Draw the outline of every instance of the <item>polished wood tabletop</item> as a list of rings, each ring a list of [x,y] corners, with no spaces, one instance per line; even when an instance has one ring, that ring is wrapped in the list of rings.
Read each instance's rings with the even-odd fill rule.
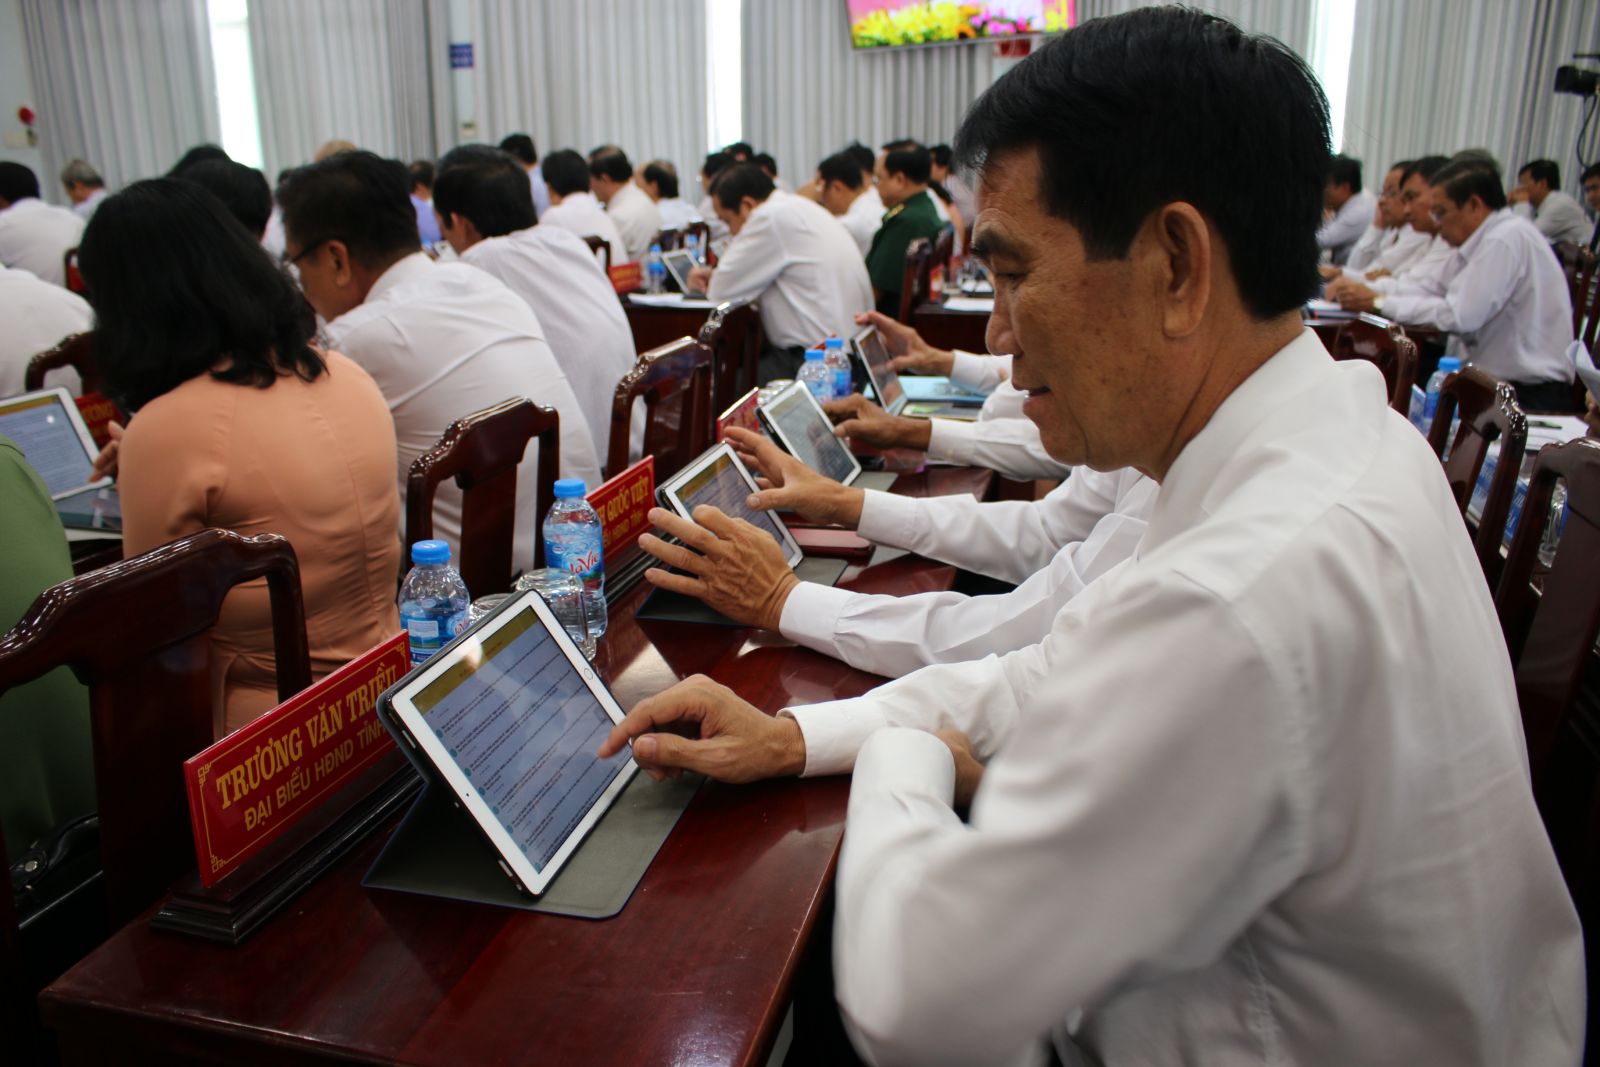
[[[914,310],[912,324],[926,342],[938,348],[955,349],[982,354],[987,352],[986,332],[990,314],[986,311],[971,311],[950,309],[942,303],[924,303]]]
[[[692,801],[620,915],[594,921],[362,888],[361,879],[388,834],[376,834],[241,947],[228,947],[152,930],[145,915],[129,925],[44,991],[39,1006],[68,1063],[200,1060],[234,1063],[396,1062],[420,1064],[761,1064],[770,1053],[792,994],[797,968],[827,903],[843,828],[848,779],[833,778],[732,787],[707,782]],[[747,629],[638,620],[633,616],[648,589],[643,583],[615,606],[595,663],[624,708],[690,674],[704,672],[770,713],[788,705],[859,695],[881,680],[770,634]],[[869,566],[852,566],[841,583],[860,591],[905,593],[950,588],[955,569],[880,548]],[[902,476],[898,490],[914,495],[986,491],[988,472],[934,468]]]

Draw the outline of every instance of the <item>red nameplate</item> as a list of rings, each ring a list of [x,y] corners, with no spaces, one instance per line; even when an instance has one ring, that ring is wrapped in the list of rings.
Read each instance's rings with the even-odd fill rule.
[[[587,499],[601,520],[604,558],[608,563],[636,544],[639,536],[649,528],[648,511],[654,503],[655,489],[654,456],[647,456],[587,494]]]
[[[642,288],[642,264],[636,261],[619,265],[612,266],[609,270],[609,276],[615,291],[621,293],[636,291]]]
[[[393,741],[374,713],[376,697],[410,669],[407,635],[401,632],[185,762],[184,769],[201,882],[210,888],[312,811],[318,803],[393,748]]]
[[[716,438],[719,443],[725,439],[725,430],[729,427],[738,427],[754,433],[764,433],[757,414],[759,388],[753,388],[720,415],[716,424]]]
[[[118,419],[120,414],[114,402],[101,393],[90,393],[75,399],[76,403],[95,444],[103,448],[109,441],[108,424],[114,419]]]

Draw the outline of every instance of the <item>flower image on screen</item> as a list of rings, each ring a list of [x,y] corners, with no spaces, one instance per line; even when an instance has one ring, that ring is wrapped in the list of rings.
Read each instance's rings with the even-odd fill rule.
[[[875,48],[1012,37],[1020,35],[1062,32],[1076,23],[1076,0],[998,0],[988,3],[958,3],[947,0],[847,0],[853,45],[857,48]]]

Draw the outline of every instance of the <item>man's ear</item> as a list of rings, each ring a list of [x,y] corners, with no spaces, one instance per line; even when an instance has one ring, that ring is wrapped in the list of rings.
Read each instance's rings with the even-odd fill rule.
[[[1185,337],[1200,326],[1209,303],[1214,252],[1211,233],[1203,216],[1191,205],[1180,201],[1162,206],[1152,216],[1148,224],[1155,247],[1159,249],[1163,282],[1163,329],[1168,337]]]
[[[354,278],[354,263],[353,258],[346,244],[340,240],[334,239],[326,242],[325,247],[334,271],[334,280],[341,285],[346,284]]]

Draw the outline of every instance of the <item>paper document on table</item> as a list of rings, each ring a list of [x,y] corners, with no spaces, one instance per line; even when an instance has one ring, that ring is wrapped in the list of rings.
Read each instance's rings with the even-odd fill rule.
[[[686,297],[678,293],[655,294],[641,293],[630,293],[628,298],[632,303],[650,306],[696,308],[712,309],[718,305],[708,299]]]
[[[1600,399],[1600,369],[1595,365],[1592,355],[1581,340],[1573,340],[1567,351],[1568,357],[1574,365],[1579,378],[1590,393]]]
[[[992,297],[950,297],[944,302],[943,308],[948,311],[993,313],[994,301]]]
[[[1306,302],[1303,309],[1313,317],[1324,319],[1348,319],[1355,318],[1359,313],[1345,309],[1336,302],[1323,299],[1313,299]]]

